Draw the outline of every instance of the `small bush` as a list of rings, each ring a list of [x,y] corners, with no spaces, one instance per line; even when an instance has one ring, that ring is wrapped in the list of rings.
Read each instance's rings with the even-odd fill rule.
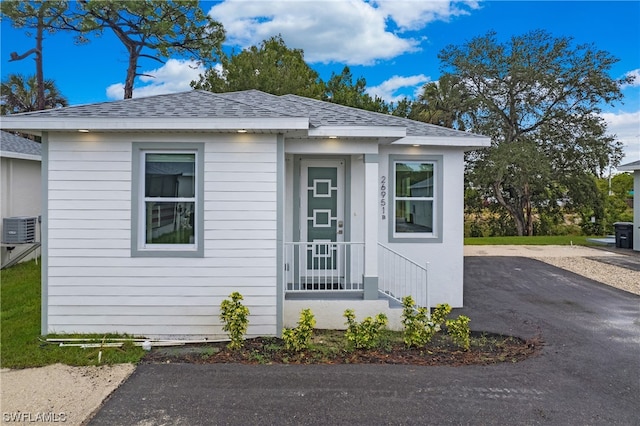
[[[316,322],[311,309],[305,309],[301,311],[300,318],[297,324],[297,327],[290,329],[285,328],[282,334],[282,338],[284,342],[286,350],[293,350],[298,352],[307,349],[310,343],[313,330]]]
[[[457,319],[446,320],[446,326],[449,334],[454,342],[459,346],[468,351],[470,347],[470,328],[469,326],[470,318],[461,314]]]
[[[348,341],[355,349],[371,349],[375,347],[379,344],[381,332],[386,327],[388,320],[386,316],[382,312],[374,317],[367,317],[359,324],[355,319],[355,314],[353,310],[347,309],[343,315],[347,320],[346,322],[347,328],[345,335]]]
[[[429,343],[435,334],[441,330],[445,324],[453,342],[468,351],[470,344],[470,330],[469,325],[470,319],[465,316],[460,316],[456,319],[447,321],[446,317],[450,314],[452,309],[450,305],[446,304],[440,304],[435,307],[429,319],[428,310],[422,307],[416,309],[413,298],[410,295],[402,299],[403,305],[403,317],[402,321],[404,328],[404,341],[407,347],[422,347]]]
[[[227,332],[230,339],[231,340],[228,346],[231,349],[240,349],[243,345],[243,337],[248,328],[249,320],[249,309],[242,304],[243,297],[239,292],[234,292],[229,296],[231,300],[227,299],[223,300],[220,307],[220,319],[224,322],[223,331]]]
[[[426,345],[431,339],[436,330],[432,327],[428,327],[429,318],[428,317],[428,311],[426,308],[422,307],[416,309],[414,301],[410,295],[402,299],[403,307],[402,322],[404,330],[404,341],[407,347],[420,347]]]

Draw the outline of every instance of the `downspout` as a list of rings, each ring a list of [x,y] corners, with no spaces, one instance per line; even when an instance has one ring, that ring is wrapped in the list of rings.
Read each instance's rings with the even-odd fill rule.
[[[48,157],[48,149],[49,145],[48,136],[48,132],[43,132],[41,142],[41,186],[42,190],[41,197],[41,221],[40,225],[41,241],[41,335],[48,335],[48,256],[49,252],[48,247],[48,175],[49,162]]]
[[[280,338],[284,322],[284,248],[285,206],[286,176],[284,135],[279,133],[277,136],[276,165],[276,180],[277,184],[276,197],[277,206],[276,217],[277,222],[276,231],[276,334]]]

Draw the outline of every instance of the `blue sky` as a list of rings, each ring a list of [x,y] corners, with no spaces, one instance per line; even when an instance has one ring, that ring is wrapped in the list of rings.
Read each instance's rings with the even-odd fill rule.
[[[437,80],[440,74],[440,64],[436,54],[449,44],[460,45],[493,29],[502,41],[535,29],[545,29],[555,36],[570,36],[578,43],[593,43],[597,49],[604,50],[621,60],[611,69],[611,77],[619,78],[630,73],[638,77],[633,85],[623,88],[624,101],[613,106],[602,106],[610,129],[625,145],[625,162],[640,160],[640,1],[455,1],[397,0],[393,1],[333,0],[277,0],[261,1],[227,0],[222,2],[201,1],[201,8],[223,24],[227,32],[226,48],[238,50],[256,44],[273,35],[281,34],[288,46],[303,49],[308,63],[326,80],[334,72],[339,73],[346,64],[350,66],[354,77],[365,76],[369,91],[391,102],[405,96],[413,97],[424,83]],[[126,68],[125,50],[112,33],[106,32],[103,37],[81,46],[74,45],[71,36],[63,33],[48,35],[43,47],[45,77],[53,80],[72,105],[120,99]],[[139,79],[134,90],[134,97],[189,90],[189,84],[201,71],[179,58],[174,58],[163,65],[153,61],[141,61],[141,70],[156,77]],[[32,58],[14,62],[8,62],[10,51],[22,53],[33,47],[34,40],[4,21],[1,25],[0,64],[3,81],[9,73],[33,74],[35,70]]]

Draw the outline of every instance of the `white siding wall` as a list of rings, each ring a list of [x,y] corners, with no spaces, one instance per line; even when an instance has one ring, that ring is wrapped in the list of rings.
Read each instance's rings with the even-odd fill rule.
[[[251,312],[249,335],[276,334],[276,135],[206,135],[94,134],[78,135],[70,134],[50,134],[48,202],[49,206],[48,316],[48,332],[122,332],[150,336],[223,336],[218,316],[220,303],[234,291],[240,291]],[[204,258],[131,257],[131,178],[132,142],[165,142],[173,147],[179,142],[205,142],[204,204]]]
[[[427,147],[397,146],[389,146],[380,148],[380,176],[386,176],[388,182],[392,172],[389,168],[389,154],[425,155],[443,155],[443,198],[437,201],[443,204],[443,220],[442,243],[389,243],[389,221],[395,220],[390,216],[393,193],[393,188],[389,188],[386,199],[387,209],[386,220],[382,219],[379,211],[379,238],[382,243],[399,252],[416,262],[423,264],[429,262],[428,269],[428,280],[430,299],[431,304],[448,303],[453,307],[461,307],[463,303],[463,262],[464,180],[464,155],[461,149],[453,149],[442,148],[435,150]]]
[[[1,198],[0,203],[0,235],[2,235],[2,218],[20,216],[38,216],[42,214],[41,203],[41,161],[2,157],[0,163]],[[3,264],[20,253],[29,247],[25,245],[16,247],[11,255],[4,246],[0,252],[0,262]],[[33,259],[40,251],[36,251],[26,259]]]

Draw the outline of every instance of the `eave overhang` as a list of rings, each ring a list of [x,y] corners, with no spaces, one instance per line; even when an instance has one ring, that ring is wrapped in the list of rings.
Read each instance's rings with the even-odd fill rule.
[[[0,122],[0,128],[34,134],[46,131],[73,131],[86,130],[90,132],[157,131],[196,131],[235,132],[239,129],[250,131],[283,131],[308,130],[310,120],[306,117],[258,118],[191,118],[187,117],[174,119],[160,118],[143,118],[111,117],[105,118],[79,117],[45,117],[23,116],[3,116]]]

